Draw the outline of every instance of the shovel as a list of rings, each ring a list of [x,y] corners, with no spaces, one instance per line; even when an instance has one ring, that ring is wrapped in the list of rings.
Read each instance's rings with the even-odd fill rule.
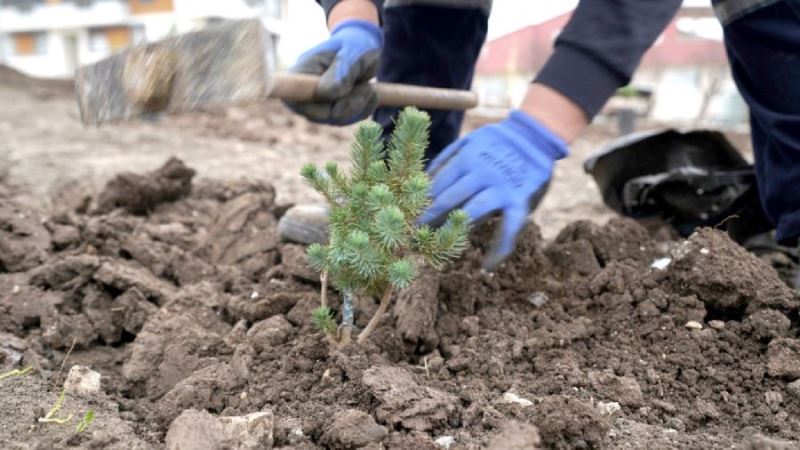
[[[132,48],[80,69],[76,77],[76,89],[82,122],[87,125],[128,120],[157,113],[179,114],[211,106],[257,102],[270,98],[299,102],[314,100],[319,76],[288,73],[277,73],[272,66],[274,51],[272,38],[257,18],[224,22],[203,30],[146,44]],[[389,83],[373,82],[381,105],[395,107],[414,106],[425,109],[465,110],[477,106],[477,96],[475,92]]]

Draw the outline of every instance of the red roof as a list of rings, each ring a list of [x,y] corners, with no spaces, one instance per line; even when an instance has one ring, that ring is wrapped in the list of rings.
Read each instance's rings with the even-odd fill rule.
[[[485,75],[514,73],[533,74],[539,71],[552,53],[554,40],[570,19],[572,11],[541,23],[528,26],[488,42],[484,47],[477,64],[477,73]],[[678,30],[676,17],[669,25],[653,47],[644,56],[640,67],[651,68],[691,66],[718,66],[728,64],[723,42],[685,34]],[[696,12],[685,15],[696,17]]]

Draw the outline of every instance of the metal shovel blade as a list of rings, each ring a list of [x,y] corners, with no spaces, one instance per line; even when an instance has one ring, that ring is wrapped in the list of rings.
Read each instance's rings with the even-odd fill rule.
[[[76,78],[76,88],[82,123],[90,125],[130,119],[153,113],[180,113],[218,104],[251,102],[268,96],[273,47],[270,37],[257,18],[224,22],[206,29],[131,48],[94,64],[80,68]]]

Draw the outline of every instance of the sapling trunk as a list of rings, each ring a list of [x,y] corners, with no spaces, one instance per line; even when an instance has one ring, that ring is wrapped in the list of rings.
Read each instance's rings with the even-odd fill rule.
[[[369,337],[386,313],[394,290],[392,286],[389,286],[382,296],[378,309],[373,316],[366,327],[359,335],[357,341],[360,344],[364,343]]]
[[[327,300],[328,278],[328,271],[323,271],[321,275],[321,292],[320,297],[321,305],[315,314],[315,321],[318,327],[322,329],[330,343],[335,344],[338,342],[335,331],[335,323],[331,315]]]
[[[353,295],[350,290],[344,290],[343,293],[342,316],[342,322],[340,332],[340,344],[345,345],[349,344],[351,340],[354,321],[354,314]]]
[[[417,219],[429,205],[430,180],[424,170],[424,155],[428,143],[429,115],[412,108],[408,108],[399,115],[389,145],[384,144],[381,126],[373,122],[364,123],[358,129],[351,153],[352,167],[346,174],[335,163],[328,163],[321,169],[310,163],[302,168],[302,174],[306,181],[325,197],[330,206],[329,245],[314,244],[307,249],[311,266],[322,273],[321,307],[313,312],[312,322],[336,342],[335,332],[338,327],[338,345],[347,345],[352,338],[355,295],[362,295],[381,298],[378,310],[358,338],[359,343],[365,342],[386,314],[393,292],[407,288],[416,276],[418,265],[423,263],[437,269],[460,254],[465,246],[469,217],[461,210],[451,211],[444,225],[435,230],[417,223]],[[337,327],[327,301],[327,286],[329,282],[343,294],[342,323]]]

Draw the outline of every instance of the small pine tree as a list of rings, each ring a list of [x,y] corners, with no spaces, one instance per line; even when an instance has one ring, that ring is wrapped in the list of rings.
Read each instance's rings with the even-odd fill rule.
[[[377,123],[367,122],[359,126],[351,152],[351,167],[348,173],[343,173],[335,163],[328,163],[321,169],[312,164],[305,165],[301,171],[305,180],[325,197],[330,206],[329,245],[314,244],[307,249],[310,266],[322,273],[321,307],[313,312],[313,322],[335,342],[347,344],[353,331],[353,295],[367,295],[381,298],[379,308],[357,340],[364,343],[384,315],[394,291],[405,289],[411,284],[423,264],[440,270],[446,262],[460,255],[465,246],[468,229],[468,215],[460,210],[452,210],[443,226],[435,229],[417,223],[417,219],[429,204],[430,180],[424,170],[424,154],[427,147],[430,122],[429,115],[414,108],[406,108],[399,116],[388,146],[384,146],[381,127]],[[342,323],[336,336],[333,316],[325,298],[329,279],[343,294]]]

